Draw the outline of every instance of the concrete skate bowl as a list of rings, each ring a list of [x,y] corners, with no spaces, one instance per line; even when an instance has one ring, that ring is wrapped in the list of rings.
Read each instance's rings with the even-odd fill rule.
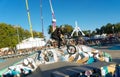
[[[80,65],[72,63],[64,62],[59,62],[55,63],[46,65],[42,65],[40,66],[30,75],[27,77],[78,77],[78,74],[80,74],[80,72],[85,72],[86,71],[95,69],[99,71],[102,70],[99,68],[106,66],[108,67],[110,65],[114,65],[114,63],[101,62],[97,62],[90,64]]]
[[[38,67],[32,74],[27,77],[51,77],[51,73],[54,71],[59,71],[57,70],[61,71],[65,69],[71,68],[74,67],[80,66],[80,64],[73,63],[69,62],[58,62],[54,63],[45,65],[44,64],[39,66]]]
[[[120,50],[120,45],[115,45],[111,47],[110,46],[109,50]]]

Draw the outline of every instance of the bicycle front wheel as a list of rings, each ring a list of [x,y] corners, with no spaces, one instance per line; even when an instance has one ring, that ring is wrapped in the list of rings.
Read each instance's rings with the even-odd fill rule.
[[[76,52],[76,47],[72,45],[67,45],[67,52],[70,54],[75,54]]]
[[[44,60],[47,62],[49,62],[49,57],[48,56],[44,56]]]

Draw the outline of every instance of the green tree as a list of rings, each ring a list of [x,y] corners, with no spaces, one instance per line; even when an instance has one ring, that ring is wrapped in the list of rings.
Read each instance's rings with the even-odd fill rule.
[[[96,28],[95,32],[96,30],[96,34],[100,34],[100,29],[98,28]]]
[[[82,32],[86,35],[84,36],[90,37],[91,35],[91,30],[85,30]]]
[[[51,34],[53,31],[52,25],[49,25],[48,30],[48,34]],[[58,26],[55,27],[58,28]]]
[[[110,23],[109,22],[106,26],[105,33],[107,33],[108,34],[113,32],[112,29],[112,24]]]
[[[0,23],[0,48],[7,47],[11,47],[12,48],[16,46],[16,44],[17,44],[23,40],[24,39],[31,37],[31,35],[29,31],[28,30],[24,30],[22,27],[18,26],[16,26],[4,23]],[[34,31],[34,33],[35,37],[39,37],[37,36],[42,37],[43,37],[42,33],[40,31],[38,35],[38,32]],[[19,34],[19,39],[18,37]]]
[[[14,47],[16,45],[17,41],[17,39],[15,33],[15,29],[11,26],[13,25],[4,24],[6,23],[1,23],[0,26],[1,27],[0,30],[0,36],[1,38],[0,39],[2,43],[1,45],[0,43],[0,48],[3,47]]]
[[[24,30],[24,32],[22,36],[23,38],[23,40],[28,38],[32,36],[31,35],[30,31],[26,30]]]
[[[114,29],[116,33],[120,32],[120,23],[116,23],[118,24],[115,24],[115,28]]]
[[[104,26],[102,26],[100,30],[101,30],[101,34],[105,33],[105,31],[106,27]]]
[[[65,24],[60,26],[62,29],[63,27],[63,33],[66,34],[71,34],[73,30],[73,27],[71,25]]]

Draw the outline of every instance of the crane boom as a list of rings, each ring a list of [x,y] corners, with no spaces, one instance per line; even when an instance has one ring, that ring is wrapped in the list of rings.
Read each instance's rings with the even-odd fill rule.
[[[42,0],[40,0],[40,11],[41,19],[42,31],[43,36],[44,34],[44,32],[43,21],[42,9]]]
[[[51,10],[52,14],[52,26],[53,32],[56,28],[56,20],[54,12],[52,5],[52,4],[51,0],[49,0]]]
[[[30,14],[28,4],[28,0],[26,0],[26,6],[28,18],[28,20],[30,27],[30,32],[33,39],[33,36],[32,25],[30,17]]]

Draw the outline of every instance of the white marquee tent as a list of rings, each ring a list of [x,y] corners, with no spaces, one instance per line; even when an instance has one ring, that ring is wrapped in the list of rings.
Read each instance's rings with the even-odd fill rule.
[[[16,45],[17,49],[23,49],[28,48],[37,47],[44,46],[46,44],[44,40],[44,38],[29,38],[22,41],[22,42]]]

